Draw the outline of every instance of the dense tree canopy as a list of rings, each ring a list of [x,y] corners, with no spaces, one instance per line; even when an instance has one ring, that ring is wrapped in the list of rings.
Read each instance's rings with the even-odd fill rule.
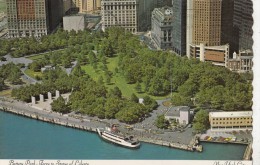
[[[207,130],[208,129],[210,125],[209,120],[209,114],[208,112],[204,110],[201,110],[197,112],[194,118],[193,129],[198,132],[202,132]]]
[[[20,78],[21,78],[22,73],[19,68],[20,67],[18,67],[13,63],[10,63],[6,64],[0,67],[0,88],[2,88],[3,87],[5,83],[3,82],[7,81],[11,83],[12,84],[21,84],[22,82]]]
[[[62,113],[62,114],[70,112],[70,107],[66,103],[64,98],[60,96],[57,100],[55,100],[51,103],[52,109],[53,111]]]
[[[107,90],[104,83],[110,84],[113,76],[119,76],[125,79],[126,82],[133,85],[137,93],[144,93],[151,96],[167,96],[171,93],[173,93],[172,101],[173,105],[184,105],[195,106],[201,108],[209,108],[227,110],[249,110],[252,104],[252,89],[251,80],[249,80],[242,74],[233,73],[225,68],[219,67],[206,62],[203,63],[196,59],[188,59],[183,57],[179,57],[170,52],[160,51],[154,51],[141,44],[138,37],[126,31],[122,28],[115,27],[106,30],[106,32],[95,32],[81,31],[78,33],[60,30],[56,33],[44,37],[39,41],[32,38],[16,39],[8,41],[0,40],[0,49],[2,53],[9,52],[16,57],[34,53],[52,50],[43,58],[32,63],[29,67],[33,70],[38,71],[40,67],[50,64],[58,68],[54,71],[49,71],[43,74],[43,83],[21,88],[13,91],[13,95],[18,98],[25,101],[30,101],[30,97],[41,93],[45,94],[49,91],[53,92],[56,88],[63,93],[73,91],[70,100],[72,109],[86,114],[103,118],[116,118],[129,123],[138,121],[143,115],[148,113],[158,106],[156,102],[147,97],[144,98],[144,105],[137,104],[134,100],[138,100],[133,96],[131,100],[122,97],[122,93],[118,87]],[[94,70],[102,70],[105,76],[99,75],[97,83],[93,80],[81,70],[81,66],[86,64],[92,66]],[[118,57],[118,62],[112,74],[106,64],[108,58],[114,58]],[[73,69],[72,74],[68,75],[59,68],[59,66],[70,67],[73,61],[78,61],[77,66]],[[119,103],[119,107],[114,105]],[[129,116],[133,117],[130,121]]]
[[[157,118],[155,122],[156,127],[160,128],[161,129],[167,129],[168,128],[170,124],[168,120],[165,119],[164,115],[160,115],[158,116],[157,117]]]

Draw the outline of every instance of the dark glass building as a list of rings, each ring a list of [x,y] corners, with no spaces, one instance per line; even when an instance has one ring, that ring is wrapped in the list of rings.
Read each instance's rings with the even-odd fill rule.
[[[239,42],[238,44],[239,50],[244,50],[251,49],[252,51],[253,39],[252,40],[253,33],[252,27],[253,25],[253,16],[252,18],[253,10],[253,4],[251,0],[234,0],[234,15],[233,19],[234,23],[234,27],[236,28],[238,36],[239,36]]]
[[[172,6],[172,4],[171,0],[139,0],[138,3],[139,3],[138,10],[138,31],[144,31],[151,30],[151,23],[152,13],[155,8],[160,8],[164,6]]]
[[[176,54],[181,55],[181,56],[186,55],[186,24],[187,4],[187,0],[172,0],[173,10],[173,21],[173,50]]]

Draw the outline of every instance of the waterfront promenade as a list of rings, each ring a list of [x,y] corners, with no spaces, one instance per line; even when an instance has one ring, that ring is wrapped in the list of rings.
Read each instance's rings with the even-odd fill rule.
[[[189,151],[194,151],[192,146],[196,143],[196,139],[192,132],[192,128],[186,128],[184,132],[170,132],[163,130],[155,129],[155,127],[152,123],[153,118],[160,113],[164,113],[165,110],[164,107],[160,107],[149,117],[142,122],[135,125],[132,125],[134,129],[127,129],[127,124],[121,123],[114,119],[110,120],[106,119],[101,120],[95,117],[92,117],[77,115],[74,113],[63,115],[59,113],[54,112],[40,109],[40,108],[33,107],[26,103],[11,99],[8,99],[4,97],[0,98],[0,109],[8,112],[42,121],[82,130],[87,131],[96,132],[96,128],[101,127],[105,127],[110,124],[119,124],[119,130],[124,134],[129,134],[133,135],[143,142],[160,145]],[[252,152],[252,148],[249,146],[245,152],[244,160],[250,159]],[[199,150],[197,151],[202,151],[202,146],[199,147],[195,149]],[[241,144],[242,142],[235,142]],[[200,139],[204,142],[203,138]],[[243,144],[248,144],[246,143],[243,142]]]
[[[89,117],[73,114],[68,115],[64,115],[55,112],[43,110],[33,107],[26,103],[15,100],[2,97],[0,100],[0,109],[7,112],[27,117],[42,121],[51,123],[83,130],[87,131],[96,132],[96,128],[101,127],[105,127],[109,124],[115,123],[115,120],[101,120],[97,118],[93,117]],[[181,136],[172,134],[166,132],[166,133],[156,131],[151,129],[152,128],[146,129],[140,129],[136,128],[132,130],[128,130],[123,123],[120,123],[119,129],[122,133],[127,134],[132,134],[137,137],[140,141],[155,144],[184,150],[193,151],[192,147],[194,142],[193,136],[187,137],[184,138],[187,143],[181,143]],[[179,137],[174,139],[171,135]]]

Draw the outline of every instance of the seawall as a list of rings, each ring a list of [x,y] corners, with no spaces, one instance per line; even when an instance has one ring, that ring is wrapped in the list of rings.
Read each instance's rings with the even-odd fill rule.
[[[96,128],[84,126],[84,125],[77,124],[73,124],[68,121],[69,122],[63,122],[58,119],[52,118],[48,118],[38,115],[33,114],[26,112],[20,111],[20,112],[16,110],[0,106],[0,110],[17,115],[18,115],[26,117],[33,119],[39,120],[45,122],[46,122],[63,126],[77,129],[93,132],[97,132],[96,129]]]
[[[244,142],[234,141],[227,142],[227,141],[222,142],[218,141],[214,141],[200,140],[202,142],[215,143],[219,143],[224,144],[222,143],[226,144],[230,143],[231,144],[240,144],[247,145],[247,147],[244,153],[243,160],[251,160],[252,156],[252,151],[253,153],[252,146],[252,142],[248,143]]]
[[[71,117],[63,116],[59,114],[53,112],[51,113],[46,111],[35,109],[33,110],[35,111],[30,111],[29,108],[32,109],[32,107],[28,107],[28,110],[25,109],[21,110],[19,108],[15,108],[12,106],[4,105],[2,104],[4,103],[0,104],[0,110],[17,115],[18,115],[41,121],[59,125],[63,126],[91,132],[96,132],[96,128],[101,127],[105,125],[103,122],[98,125],[97,121],[92,121],[92,122],[96,122],[96,126],[91,126],[91,122],[91,121],[85,122],[80,121],[79,119],[72,121]],[[182,144],[178,143],[174,143],[161,140],[144,137],[138,136],[139,141],[158,145],[174,148],[188,151],[192,151],[196,150],[196,148],[193,148],[193,144],[191,145]],[[198,147],[197,150],[201,152],[202,150],[202,146],[200,146],[199,150]]]

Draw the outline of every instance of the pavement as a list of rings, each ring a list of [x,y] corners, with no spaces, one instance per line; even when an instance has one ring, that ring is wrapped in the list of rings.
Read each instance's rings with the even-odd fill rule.
[[[167,141],[177,143],[185,144],[189,144],[194,136],[192,133],[192,128],[188,128],[183,131],[185,132],[175,132],[167,130],[158,129],[155,125],[155,121],[158,115],[165,114],[168,110],[169,107],[165,107],[162,103],[168,99],[164,100],[157,100],[158,105],[159,105],[157,109],[151,112],[149,116],[148,116],[141,122],[131,125],[133,128],[133,130],[130,130],[125,127],[129,124],[122,123],[115,119],[98,119],[97,117],[93,117],[78,115],[74,113],[69,114],[65,115],[58,114],[50,110],[50,102],[48,101],[41,103],[38,102],[36,105],[26,104],[28,103],[20,102],[15,100],[11,100],[8,104],[4,101],[0,101],[0,105],[3,104],[8,105],[9,107],[23,111],[26,111],[30,113],[37,114],[37,113],[42,115],[46,118],[56,118],[63,121],[71,120],[72,124],[75,123],[75,124],[79,123],[96,128],[100,127],[104,127],[109,124],[120,124],[120,130],[125,133],[132,134],[138,136]],[[24,57],[18,58],[12,58],[9,54],[4,57],[8,60],[4,62],[0,62],[0,66],[9,62],[12,62],[16,64],[21,63],[25,64],[25,68],[20,69],[24,73],[24,72],[28,65],[33,61]],[[27,82],[31,84],[39,82],[25,74],[21,77]],[[69,74],[71,71],[71,67],[65,70]],[[74,61],[72,69],[77,64]]]
[[[130,130],[126,128],[127,124],[122,123],[115,119],[99,119],[96,117],[90,117],[85,115],[75,114],[75,112],[68,114],[63,115],[59,113],[53,112],[45,108],[44,108],[43,104],[37,104],[33,106],[30,104],[15,100],[0,97],[0,106],[5,106],[35,115],[39,115],[47,119],[55,119],[65,123],[69,121],[70,124],[80,125],[84,125],[86,127],[96,128],[103,127],[103,128],[110,124],[119,124],[119,129],[122,133],[134,135],[138,137],[147,138],[157,140],[161,140],[169,142],[184,144],[189,145],[194,136],[192,133],[192,128],[188,128],[182,132],[174,132],[172,131],[159,129],[154,126],[154,121],[158,114],[163,114],[167,109],[161,104],[156,111],[155,109],[151,114],[151,116],[147,118],[140,123],[132,125],[134,129]]]
[[[252,141],[253,139],[251,131],[247,132],[248,131],[235,131],[235,134],[233,131],[229,131],[222,129],[224,130],[215,131],[207,130],[206,133],[201,135],[201,139],[204,139],[206,136],[217,137],[231,138],[236,137],[236,141],[241,142],[239,141],[243,141],[247,139],[248,141]]]
[[[4,56],[6,59],[6,61],[0,61],[0,66],[3,66],[1,65],[6,64],[12,62],[15,64],[25,64],[25,66],[28,66],[31,62],[32,64],[32,60],[25,58],[27,57],[14,58],[10,56],[12,55],[9,54]]]

